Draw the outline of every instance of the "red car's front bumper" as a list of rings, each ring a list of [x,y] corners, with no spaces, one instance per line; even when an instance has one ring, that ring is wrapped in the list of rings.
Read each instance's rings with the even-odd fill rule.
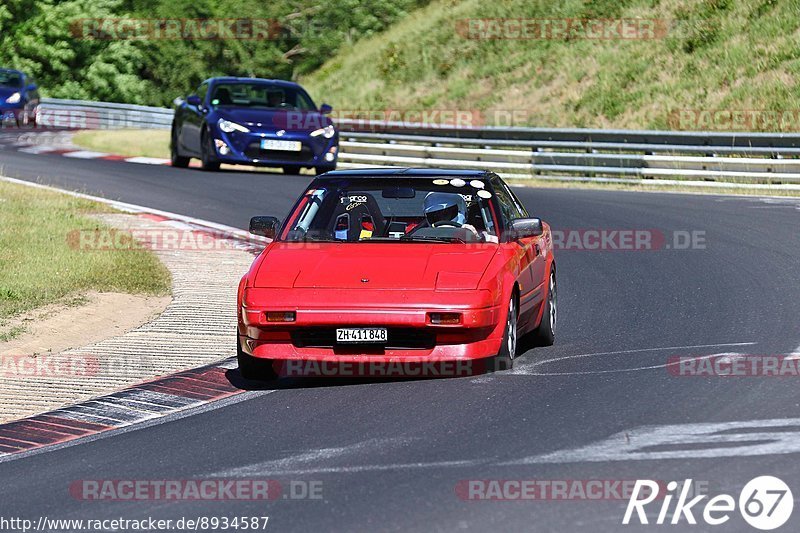
[[[489,291],[413,291],[379,290],[300,289],[285,290],[250,288],[244,291],[243,304],[239,310],[239,326],[240,344],[245,352],[257,358],[277,360],[313,360],[343,362],[429,362],[480,359],[496,355],[501,345],[505,322],[505,306],[494,304],[495,298]],[[334,330],[342,327],[385,327],[389,331],[387,344],[336,344]],[[461,318],[457,325],[440,325],[431,323],[431,313],[458,313]],[[288,323],[267,322],[266,312],[294,311],[295,321]]]

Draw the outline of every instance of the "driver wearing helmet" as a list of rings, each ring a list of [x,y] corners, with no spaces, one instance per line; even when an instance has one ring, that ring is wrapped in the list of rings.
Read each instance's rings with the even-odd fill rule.
[[[481,236],[475,227],[466,223],[467,204],[462,196],[456,193],[430,192],[426,196],[424,202],[424,210],[426,221],[430,227],[456,227],[465,229],[474,232],[475,236]]]

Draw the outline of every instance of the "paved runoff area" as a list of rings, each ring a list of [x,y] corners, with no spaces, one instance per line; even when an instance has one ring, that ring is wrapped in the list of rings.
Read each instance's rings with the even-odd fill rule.
[[[112,247],[120,253],[140,253],[135,250],[142,245],[152,249],[172,274],[172,301],[159,317],[132,330],[89,345],[52,354],[6,356],[0,384],[0,422],[7,422],[60,408],[123,389],[165,375],[218,362],[235,356],[236,292],[239,279],[251,264],[257,245],[184,222],[153,214],[107,214],[98,216],[105,223],[124,232],[112,231],[70,235],[70,243],[89,252]],[[138,241],[131,241],[126,232],[131,232]],[[93,422],[84,416],[83,422]]]

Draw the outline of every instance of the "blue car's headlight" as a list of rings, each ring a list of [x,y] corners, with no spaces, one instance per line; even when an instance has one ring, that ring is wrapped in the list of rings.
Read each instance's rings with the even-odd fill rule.
[[[21,99],[21,93],[19,92],[15,92],[4,101],[7,103],[12,104],[19,103]]]
[[[335,130],[332,124],[325,127],[317,129],[310,133],[310,136],[315,137],[321,135],[325,137],[323,138],[329,139],[333,137],[335,133]]]
[[[238,131],[246,133],[250,131],[249,129],[241,125],[234,122],[223,119],[218,119],[218,125],[221,130],[226,133],[231,133],[234,131]]]

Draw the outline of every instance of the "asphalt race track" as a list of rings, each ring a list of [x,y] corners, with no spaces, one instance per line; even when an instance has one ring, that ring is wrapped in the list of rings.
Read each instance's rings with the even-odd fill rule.
[[[797,377],[690,377],[673,375],[665,366],[670,357],[721,354],[789,354],[800,351],[800,200],[520,188],[516,191],[533,215],[544,218],[557,230],[658,230],[669,250],[557,250],[560,322],[555,347],[532,349],[519,358],[513,371],[472,378],[393,381],[297,380],[264,385],[266,389],[188,416],[1,463],[0,505],[20,516],[62,518],[270,516],[269,528],[279,531],[469,530],[474,531],[589,531],[650,530],[643,526],[620,526],[627,500],[479,501],[464,499],[460,490],[468,480],[698,480],[713,494],[737,494],[748,480],[761,475],[778,475],[800,496],[800,396]],[[310,177],[246,172],[205,173],[197,170],[27,154],[0,149],[0,174],[243,227],[254,214],[284,216]],[[69,485],[79,479],[199,479],[211,477],[321,482],[322,499],[280,499],[269,502],[82,502],[69,495]],[[705,246],[675,250],[673,232],[698,232]],[[753,531],[739,514],[714,531]],[[708,531],[710,526],[683,523],[670,530]],[[800,531],[797,508],[785,531]],[[648,508],[653,521],[661,506]],[[657,440],[666,431],[668,443]]]

